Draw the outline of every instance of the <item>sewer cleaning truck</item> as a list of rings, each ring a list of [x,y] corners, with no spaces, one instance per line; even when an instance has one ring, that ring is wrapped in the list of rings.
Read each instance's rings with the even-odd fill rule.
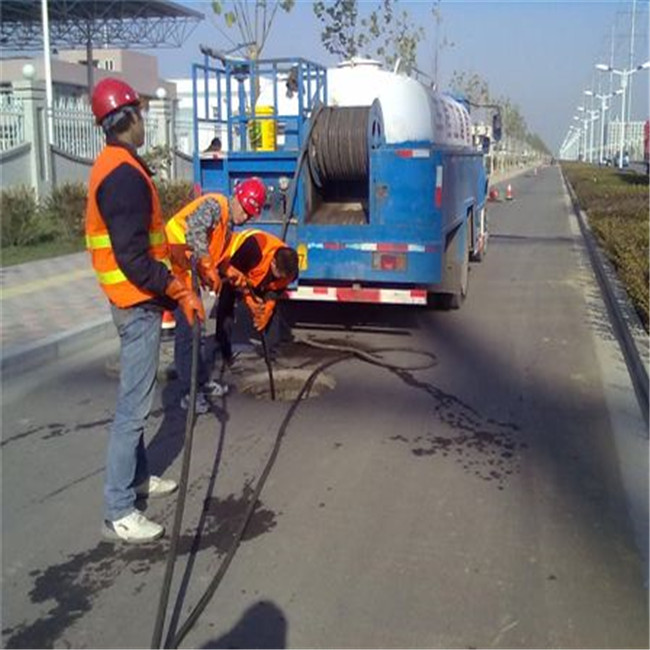
[[[434,302],[457,309],[468,291],[469,260],[481,261],[488,243],[486,200],[488,183],[481,150],[473,144],[471,117],[465,105],[413,78],[383,69],[377,61],[356,59],[328,69],[306,59],[230,60],[202,47],[205,61],[193,65],[194,143],[220,138],[222,151],[194,152],[194,178],[198,191],[232,193],[235,183],[250,176],[260,177],[267,186],[268,198],[261,217],[254,225],[281,237],[299,252],[300,277],[285,296],[293,300],[362,302],[422,305]]]

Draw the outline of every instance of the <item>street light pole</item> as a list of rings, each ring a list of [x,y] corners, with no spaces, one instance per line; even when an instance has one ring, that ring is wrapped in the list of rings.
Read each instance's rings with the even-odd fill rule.
[[[625,128],[626,88],[627,90],[628,77],[640,70],[650,68],[650,60],[631,69],[627,70],[617,70],[605,64],[596,64],[596,69],[604,71],[608,71],[621,77],[622,104],[621,111],[621,126],[619,142],[619,168],[623,169],[624,138]]]
[[[599,163],[600,164],[604,163],[605,153],[605,131],[606,123],[605,116],[606,112],[609,108],[607,105],[607,100],[621,93],[621,89],[614,93],[600,94],[593,95],[600,100],[601,124],[600,134]]]
[[[583,162],[587,162],[588,148],[588,124],[587,111],[584,106],[580,106],[576,108],[581,114],[582,112],[582,117],[577,118],[583,121],[583,132],[582,134],[583,138]]]
[[[623,169],[623,162],[625,138],[625,126],[626,106],[627,74],[623,74],[621,77],[622,102],[621,109],[621,118],[619,144],[619,169]]]

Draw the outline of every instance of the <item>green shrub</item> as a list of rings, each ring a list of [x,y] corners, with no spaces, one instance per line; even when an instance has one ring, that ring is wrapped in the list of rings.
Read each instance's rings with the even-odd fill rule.
[[[14,246],[24,246],[52,239],[55,233],[44,218],[37,199],[35,191],[31,188],[26,186],[17,186],[3,190],[0,194],[0,208],[1,244],[3,248]]]
[[[44,217],[56,231],[60,239],[64,241],[72,241],[77,239],[84,233],[85,225],[85,215],[87,199],[87,187],[82,183],[65,183],[55,188],[44,202],[43,211]]]
[[[185,205],[194,198],[193,185],[190,181],[183,180],[171,181],[163,180],[156,183],[158,190],[164,220],[166,221]]]
[[[615,268],[646,329],[649,324],[649,284],[650,276],[648,264],[649,245],[648,214],[648,176],[620,171],[615,168],[601,168],[579,163],[563,163],[562,167],[569,182],[576,193],[581,208],[587,212],[592,229],[603,250]]]

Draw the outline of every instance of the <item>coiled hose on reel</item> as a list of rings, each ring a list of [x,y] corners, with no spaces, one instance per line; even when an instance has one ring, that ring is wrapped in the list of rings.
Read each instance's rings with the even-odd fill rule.
[[[308,162],[313,182],[321,189],[331,183],[359,181],[368,177],[369,169],[368,144],[368,134],[370,107],[324,107],[311,132],[308,153]]]

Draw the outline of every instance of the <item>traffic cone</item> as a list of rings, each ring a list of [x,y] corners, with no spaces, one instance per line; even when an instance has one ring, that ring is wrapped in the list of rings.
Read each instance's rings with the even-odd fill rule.
[[[497,201],[499,197],[499,193],[497,188],[491,188],[489,192],[489,200],[492,201]]]
[[[174,314],[172,311],[164,311],[162,317],[162,322],[161,326],[162,332],[162,339],[168,339],[173,338],[174,334],[174,329],[176,325]]]
[[[506,200],[513,200],[514,197],[513,196],[512,188],[511,184],[508,184],[506,190],[506,194],[505,196]]]

